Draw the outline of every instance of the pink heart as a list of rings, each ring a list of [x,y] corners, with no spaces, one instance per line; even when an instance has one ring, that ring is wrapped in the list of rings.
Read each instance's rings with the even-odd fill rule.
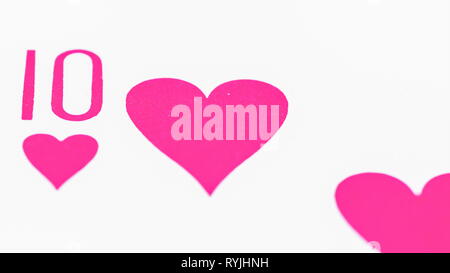
[[[98,142],[93,138],[86,135],[75,135],[68,138],[63,141],[59,141],[54,136],[43,134],[37,134],[31,136],[24,140],[23,147],[25,154],[34,167],[40,171],[53,185],[58,190],[65,182],[88,164],[93,158],[97,152],[98,148]]]
[[[193,97],[202,98],[203,107],[213,104],[218,105],[224,110],[226,105],[279,105],[279,125],[281,126],[287,116],[288,104],[283,93],[275,87],[266,83],[252,80],[238,80],[225,83],[214,89],[207,99],[199,88],[185,81],[174,79],[154,79],[135,86],[129,93],[127,99],[127,111],[133,122],[146,138],[165,154],[183,167],[196,178],[206,191],[211,195],[224,178],[239,165],[261,148],[266,141],[256,140],[175,140],[171,134],[171,128],[177,118],[171,117],[172,108],[176,105],[188,105],[192,111],[194,107]],[[204,124],[209,118],[200,118]],[[246,128],[247,136],[250,129]]]
[[[355,230],[359,232],[366,241],[376,243],[382,252],[389,253],[420,252],[450,252],[450,174],[445,174],[437,177],[428,182],[420,195],[415,195],[406,185],[396,178],[384,174],[366,173],[349,177],[338,186],[336,193],[336,199],[338,207],[345,218]]]

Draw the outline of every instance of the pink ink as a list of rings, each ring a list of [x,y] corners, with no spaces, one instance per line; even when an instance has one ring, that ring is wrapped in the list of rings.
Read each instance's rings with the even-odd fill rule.
[[[24,82],[23,95],[22,104],[22,120],[32,120],[33,118],[34,101],[35,85],[35,74],[36,58],[36,54],[35,50],[27,50],[26,63]]]
[[[61,141],[50,135],[40,134],[29,136],[24,142],[23,147],[25,154],[34,167],[42,173],[52,184],[58,190],[65,182],[82,169],[93,159],[98,149],[98,142],[93,138],[86,135],[75,135]]]
[[[388,175],[376,173],[364,173],[346,178],[338,187],[336,193],[336,201],[339,209],[348,222],[367,242],[376,243],[381,252],[390,253],[416,253],[450,252],[450,174],[445,174],[434,178],[428,182],[420,195],[416,195],[401,181]]]
[[[288,111],[288,103],[283,93],[275,87],[263,82],[251,80],[238,80],[225,83],[214,89],[208,98],[195,86],[185,81],[174,79],[154,79],[142,83],[134,87],[127,96],[127,111],[132,121],[148,140],[169,157],[180,165],[196,178],[204,189],[211,195],[217,187],[229,173],[261,148],[284,122]],[[273,121],[272,130],[264,135],[268,138],[251,140],[249,137],[255,138],[255,127],[259,127],[256,122],[251,126],[245,126],[246,117],[242,116],[240,122],[237,113],[245,114],[247,110],[253,115],[257,115],[256,109],[245,109],[250,105],[276,105],[273,111],[278,111],[278,121]],[[223,127],[225,114],[223,112],[227,105],[234,106],[230,110],[237,119],[235,123],[225,130],[233,130],[233,134],[228,136],[234,140],[223,140],[225,132],[219,127]],[[268,116],[267,111],[259,109]]]
[[[102,63],[100,58],[95,54],[91,52],[83,50],[71,50],[73,51],[68,51],[59,55],[55,61],[52,97],[52,110],[60,118],[71,121],[83,121],[94,117],[101,112],[103,97]],[[79,115],[74,115],[67,113],[64,109],[63,105],[64,71],[64,62],[67,57],[73,54],[83,54],[89,56],[92,62],[93,67],[92,72],[92,92],[90,109],[86,113]]]

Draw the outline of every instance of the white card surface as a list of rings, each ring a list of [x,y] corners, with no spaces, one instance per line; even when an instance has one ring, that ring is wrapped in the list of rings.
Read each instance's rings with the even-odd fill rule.
[[[448,1],[324,0],[315,1],[291,0],[276,1],[256,0],[129,1],[107,0],[17,0],[0,2],[0,115],[2,123],[0,149],[0,251],[253,252],[373,252],[373,248],[352,229],[339,212],[334,196],[337,185],[351,175],[366,172],[381,172],[397,177],[418,193],[429,179],[450,170],[450,21]],[[207,95],[222,83],[239,79],[252,79],[267,82],[282,90],[289,102],[289,113],[284,124],[271,141],[227,176],[210,197],[192,176],[148,141],[133,124],[127,113],[126,96],[133,86],[147,80],[167,77],[185,80],[197,86]],[[77,122],[63,120],[52,112],[51,101],[54,60],[59,54],[72,49],[90,50],[101,58],[103,66],[104,96],[101,114],[89,120]],[[29,135],[50,134],[60,139],[79,134],[90,135],[98,141],[99,149],[93,161],[57,191],[28,161],[22,149],[22,143]],[[84,113],[90,106],[91,65],[89,58],[77,55],[66,58],[64,107],[70,113]],[[34,115],[32,120],[21,120],[25,65],[27,50],[36,50],[36,77]]]

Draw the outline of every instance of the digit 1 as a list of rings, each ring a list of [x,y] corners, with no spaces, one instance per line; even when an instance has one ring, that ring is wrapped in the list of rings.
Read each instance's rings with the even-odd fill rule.
[[[35,67],[36,55],[35,50],[27,50],[26,64],[24,82],[23,94],[22,103],[22,120],[32,120],[33,116],[34,101],[35,83]]]

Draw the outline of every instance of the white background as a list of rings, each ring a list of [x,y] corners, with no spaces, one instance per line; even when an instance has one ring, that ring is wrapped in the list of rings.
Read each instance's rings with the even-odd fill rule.
[[[122,251],[307,252],[365,252],[373,250],[343,219],[335,205],[334,192],[339,182],[351,175],[366,171],[387,173],[403,180],[417,193],[430,178],[450,171],[450,2],[441,0],[347,0],[343,1],[329,0],[227,0],[131,1],[103,0],[14,0],[0,3],[0,251]],[[140,134],[128,117],[125,106],[126,94],[135,84],[157,77],[173,77],[189,81],[208,93],[219,84],[235,79],[248,78],[269,82],[284,91],[289,101],[289,113],[284,125],[272,141],[233,172],[210,198],[188,173],[160,152]],[[51,111],[50,102],[53,62],[57,55],[69,49],[87,49],[99,54],[104,64],[105,98],[101,115],[86,122],[70,122],[59,119]],[[26,161],[21,145],[24,138],[35,133],[48,133],[62,139],[74,134],[88,134],[99,140],[100,150],[93,162],[58,191]],[[66,108],[71,113],[82,113],[89,107],[90,63],[87,57],[73,56],[66,61]],[[26,49],[37,49],[37,72],[35,118],[31,121],[21,121],[21,101]]]

